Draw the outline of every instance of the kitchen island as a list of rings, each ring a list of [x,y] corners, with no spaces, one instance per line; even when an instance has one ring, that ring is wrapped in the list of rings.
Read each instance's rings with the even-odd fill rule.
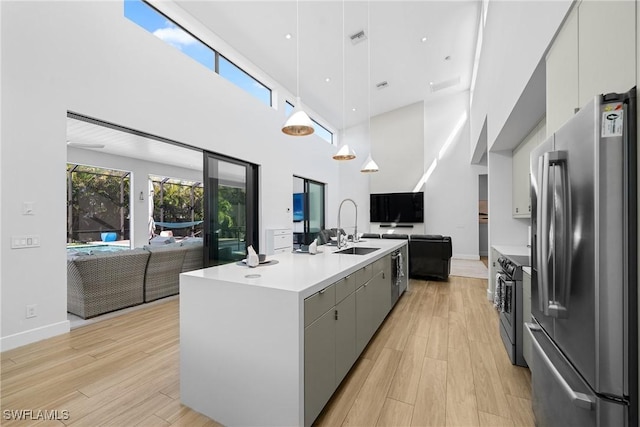
[[[250,425],[302,426],[311,424],[393,306],[392,289],[396,284],[392,272],[398,250],[405,255],[400,258],[405,282],[408,270],[406,252],[407,240],[371,239],[349,246],[379,248],[365,255],[336,254],[337,247],[321,246],[317,255],[291,253],[274,255],[269,260],[277,261],[251,268],[234,263],[180,274],[180,390],[182,403],[227,426]]]

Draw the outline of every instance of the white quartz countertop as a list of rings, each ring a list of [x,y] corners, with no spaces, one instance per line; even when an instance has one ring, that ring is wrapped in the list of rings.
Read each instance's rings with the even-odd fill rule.
[[[333,253],[338,250],[336,246],[323,245],[318,247],[319,253],[313,255],[305,253],[287,253],[268,256],[266,260],[278,260],[276,264],[266,264],[253,268],[233,262],[229,264],[183,273],[181,275],[221,282],[299,293],[301,297],[305,298],[399,248],[406,244],[408,240],[390,239],[366,239],[355,244],[349,243],[348,248],[353,246],[378,248],[380,249],[365,255],[339,254]]]
[[[494,245],[491,247],[498,252],[503,255],[526,256],[530,255],[531,248],[525,245],[521,246],[499,245]]]

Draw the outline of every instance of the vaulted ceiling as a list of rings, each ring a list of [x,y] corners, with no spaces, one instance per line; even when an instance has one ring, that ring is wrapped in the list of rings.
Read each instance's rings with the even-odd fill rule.
[[[481,1],[397,1],[393,0],[299,1],[216,1],[176,0],[177,4],[265,73],[296,95],[297,59],[299,63],[299,92],[303,103],[336,129],[362,122],[369,117],[420,101],[432,99],[469,88],[472,73]],[[367,39],[353,45],[349,36],[364,30]],[[376,89],[376,83],[389,82],[385,89]]]
[[[283,86],[295,97],[299,73],[299,93],[303,103],[315,113],[315,119],[334,130],[364,122],[370,117],[421,101],[432,101],[470,88],[481,2],[448,0],[440,1],[355,0],[335,1],[330,0],[270,1],[174,0],[179,6],[272,80]],[[68,118],[68,140],[77,147],[164,163],[170,158],[173,165],[192,169],[201,169],[201,160],[197,152],[94,124]],[[365,39],[353,44],[350,36],[364,30]],[[380,90],[375,86],[384,80],[389,84]],[[98,148],[86,147],[86,143],[104,145]],[[228,53],[216,45],[223,55]]]

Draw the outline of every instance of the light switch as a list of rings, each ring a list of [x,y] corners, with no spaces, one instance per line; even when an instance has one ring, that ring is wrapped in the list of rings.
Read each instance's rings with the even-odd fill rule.
[[[32,248],[40,246],[40,239],[39,235],[31,235],[27,236],[11,236],[11,248],[13,249]]]

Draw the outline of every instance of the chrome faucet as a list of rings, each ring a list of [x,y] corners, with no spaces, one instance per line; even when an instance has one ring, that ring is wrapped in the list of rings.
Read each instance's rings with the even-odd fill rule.
[[[343,205],[346,201],[350,201],[354,205],[355,209],[355,223],[353,239],[354,243],[358,241],[357,234],[357,205],[353,199],[347,198],[342,201],[339,206],[338,219],[338,227],[337,234],[338,232],[337,245],[338,249],[342,248],[341,241],[342,236],[341,231],[341,210]]]

